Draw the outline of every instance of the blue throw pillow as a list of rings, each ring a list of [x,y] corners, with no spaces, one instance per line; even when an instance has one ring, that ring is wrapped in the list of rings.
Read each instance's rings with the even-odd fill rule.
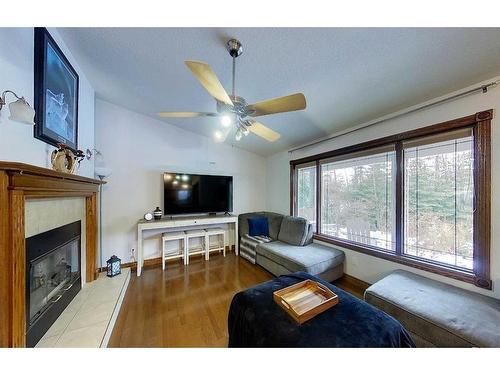
[[[249,231],[249,235],[252,236],[269,236],[269,228],[268,221],[267,217],[259,217],[257,218],[248,218]]]

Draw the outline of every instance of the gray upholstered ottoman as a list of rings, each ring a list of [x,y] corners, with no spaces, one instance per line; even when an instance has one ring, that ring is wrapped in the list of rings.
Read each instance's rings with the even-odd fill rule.
[[[488,297],[439,282],[406,271],[398,270],[368,288],[365,293],[365,300],[396,318],[409,331],[417,346],[424,347],[500,347],[500,300]]]

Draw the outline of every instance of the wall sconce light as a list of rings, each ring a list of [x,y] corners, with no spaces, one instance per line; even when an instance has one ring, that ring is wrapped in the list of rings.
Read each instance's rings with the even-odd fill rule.
[[[10,103],[9,108],[10,114],[9,119],[13,121],[19,122],[30,125],[34,125],[34,121],[35,111],[29,104],[24,97],[20,97],[12,91],[7,90],[2,93],[2,95],[0,98],[0,111],[3,106],[7,104],[5,98],[7,93],[10,93],[15,96],[17,100]]]
[[[101,157],[102,157],[102,153],[98,150],[96,148],[92,148],[92,149],[87,148],[85,152],[85,158],[88,160],[90,160],[92,157],[93,156],[96,158],[100,156]]]

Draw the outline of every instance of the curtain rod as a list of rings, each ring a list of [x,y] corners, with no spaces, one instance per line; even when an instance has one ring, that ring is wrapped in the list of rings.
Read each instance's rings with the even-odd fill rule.
[[[403,116],[419,111],[432,107],[436,105],[455,100],[462,97],[481,91],[483,93],[487,93],[488,89],[497,85],[500,83],[500,79],[494,81],[445,98],[414,108],[371,122],[361,126],[349,129],[343,132],[340,132],[334,135],[288,150],[288,153],[292,153],[296,151],[317,145],[331,140],[357,131],[363,129]]]

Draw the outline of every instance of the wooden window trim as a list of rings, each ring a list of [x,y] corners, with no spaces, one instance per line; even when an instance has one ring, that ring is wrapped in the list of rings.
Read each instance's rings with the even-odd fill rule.
[[[313,238],[317,240],[401,264],[473,284],[484,289],[492,290],[492,282],[490,278],[491,195],[491,121],[494,111],[490,109],[468,116],[385,137],[362,143],[290,161],[290,214],[294,215],[296,195],[295,167],[301,164],[316,162],[317,170],[317,232]],[[475,192],[473,224],[474,238],[473,262],[474,266],[471,272],[427,261],[407,255],[403,253],[403,202],[402,197],[404,186],[402,147],[402,142],[408,140],[437,134],[467,127],[472,128],[474,140],[474,168],[473,175]],[[396,146],[396,247],[395,252],[386,251],[378,248],[332,237],[320,233],[321,207],[321,187],[320,164],[321,160],[355,152],[362,151],[392,144]]]
[[[290,168],[290,214],[292,217],[296,210],[297,198],[296,189],[298,170],[304,168],[315,167],[316,171],[315,181],[316,197],[316,228],[314,233],[319,233],[320,225],[318,218],[322,215],[318,214],[321,207],[320,197],[321,193],[319,187],[319,182],[320,182],[318,174],[318,165],[319,161],[315,161],[307,163],[298,165]]]

